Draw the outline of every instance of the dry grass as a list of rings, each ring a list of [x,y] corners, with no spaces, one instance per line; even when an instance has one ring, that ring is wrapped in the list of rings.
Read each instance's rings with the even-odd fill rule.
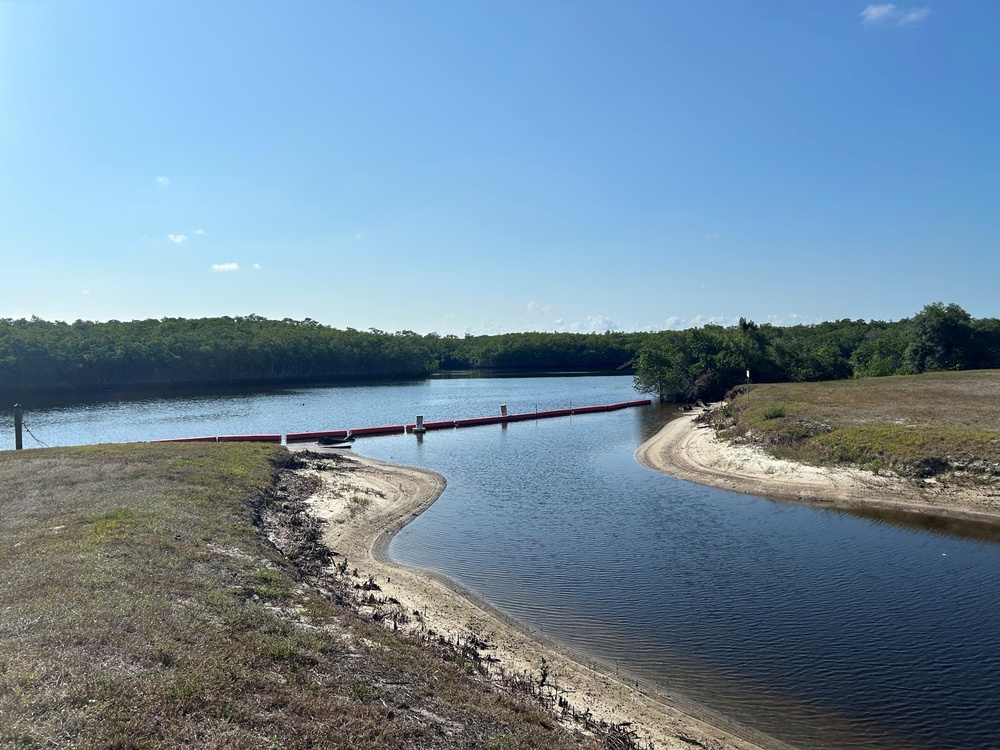
[[[875,471],[890,471],[906,476],[925,478],[944,474],[966,482],[995,483],[1000,474],[1000,370],[934,373],[917,376],[879,378],[821,383],[759,385],[741,393],[711,419],[729,437],[759,443],[778,456],[818,464],[848,463]]]
[[[544,711],[519,697],[502,696],[474,676],[474,664],[452,651],[437,652],[393,634],[339,603],[336,591],[320,590],[260,533],[262,511],[309,487],[292,487],[281,469],[292,459],[279,447],[241,444],[160,444],[99,446],[1,453],[0,467],[0,747],[144,748],[190,746],[213,748],[548,748],[597,747],[599,743],[562,728]]]

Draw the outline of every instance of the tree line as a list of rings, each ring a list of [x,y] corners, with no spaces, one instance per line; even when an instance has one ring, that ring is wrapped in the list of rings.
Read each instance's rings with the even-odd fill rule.
[[[732,388],[746,382],[801,382],[922,373],[926,371],[1000,368],[1000,320],[994,318],[974,319],[957,304],[931,303],[911,318],[895,322],[849,320],[783,327],[760,325],[742,318],[737,326],[707,325],[697,329],[653,333],[646,339],[635,362],[635,386],[640,392],[660,395],[663,400],[679,402],[719,398]]]
[[[38,319],[0,319],[0,391],[112,390],[122,388],[241,385],[313,384],[365,380],[422,378],[441,369],[481,369],[538,372],[558,370],[592,371],[611,370],[625,366],[634,359],[644,334],[518,334],[457,337],[401,331],[336,329],[311,320],[272,320],[253,316],[192,319],[170,318],[125,322],[51,322]]]
[[[896,322],[849,320],[783,328],[741,319],[736,326],[711,325],[680,331],[586,334],[533,332],[461,337],[400,331],[338,329],[310,320],[270,320],[259,316],[65,323],[31,319],[0,319],[0,391],[114,390],[122,388],[317,384],[348,381],[421,378],[441,370],[482,369],[520,372],[615,371],[633,373],[637,390],[675,401],[715,398],[746,379],[747,369],[755,382],[822,380],[922,372],[931,369],[1000,368],[1000,319],[972,319],[959,305],[934,303],[911,318]]]

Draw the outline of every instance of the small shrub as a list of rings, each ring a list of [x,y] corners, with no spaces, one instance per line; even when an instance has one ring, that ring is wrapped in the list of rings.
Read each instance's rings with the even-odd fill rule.
[[[763,419],[770,420],[786,417],[786,408],[782,405],[768,406],[762,413]]]

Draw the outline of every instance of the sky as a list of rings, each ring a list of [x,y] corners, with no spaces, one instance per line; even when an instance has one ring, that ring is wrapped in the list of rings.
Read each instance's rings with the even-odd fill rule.
[[[333,327],[463,335],[520,331],[636,331],[735,323],[740,317],[782,325],[844,319],[900,320],[937,301],[958,303],[974,317],[1000,317],[1000,1],[934,0],[927,5],[854,3],[849,0],[622,0],[379,0],[374,2],[226,0],[0,0],[0,317],[66,321],[250,315],[314,320]]]

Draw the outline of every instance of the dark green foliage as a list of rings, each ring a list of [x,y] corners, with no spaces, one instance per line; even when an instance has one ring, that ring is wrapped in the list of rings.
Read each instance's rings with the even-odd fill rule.
[[[595,371],[619,369],[633,359],[648,334],[608,332],[601,334],[548,333],[532,332],[444,339],[446,351],[441,361],[441,369],[493,369],[541,372],[558,370]]]
[[[679,402],[721,398],[729,389],[746,382],[748,369],[752,382],[808,382],[907,374],[950,369],[1000,368],[1000,319],[973,320],[959,305],[938,303],[926,306],[918,315],[895,323],[847,320],[781,328],[740,319],[739,325],[724,328],[715,324],[684,331],[666,331],[648,335],[635,361],[635,387],[641,392],[661,395],[662,400]]]
[[[933,303],[912,318],[896,322],[845,320],[780,328],[743,319],[735,326],[712,325],[681,331],[587,334],[527,332],[462,338],[402,331],[335,329],[309,319],[273,321],[256,316],[95,323],[0,319],[0,392],[237,385],[317,384],[355,380],[421,378],[439,370],[501,370],[521,372],[588,372],[632,369],[637,390],[673,401],[719,398],[750,375],[752,382],[805,382],[917,373],[930,370],[1000,368],[1000,319],[973,319],[957,304]]]
[[[0,390],[94,390],[120,388],[271,384],[314,384],[339,381],[423,377],[440,369],[508,369],[524,371],[592,371],[617,369],[632,361],[645,334],[566,334],[528,333],[459,338],[403,332],[341,330],[322,325],[310,319],[274,321],[252,316],[200,319],[166,318],[162,320],[56,323],[35,319],[25,320],[0,319]]]
[[[254,316],[186,320],[177,318],[126,322],[94,323],[80,320],[72,324],[32,320],[0,320],[0,388],[14,390],[65,389],[95,389],[121,387],[323,382],[350,379],[424,376],[436,367],[435,356],[426,338],[407,332],[396,334],[331,329],[312,321],[273,321]]]

